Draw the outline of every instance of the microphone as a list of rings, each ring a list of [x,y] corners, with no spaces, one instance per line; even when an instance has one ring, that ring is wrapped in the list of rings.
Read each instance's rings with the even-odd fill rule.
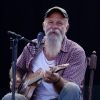
[[[36,45],[36,43],[31,40],[29,40],[21,36],[21,35],[11,31],[7,31],[7,33],[17,37],[18,38],[20,39],[18,40],[24,40],[25,42],[29,42],[29,43],[34,45],[35,47]]]
[[[40,46],[42,40],[44,36],[44,33],[43,32],[39,32],[37,36],[37,41],[36,48],[37,50]]]
[[[7,31],[7,33],[15,36],[19,38],[21,38],[21,35],[17,34],[16,33],[11,31]]]

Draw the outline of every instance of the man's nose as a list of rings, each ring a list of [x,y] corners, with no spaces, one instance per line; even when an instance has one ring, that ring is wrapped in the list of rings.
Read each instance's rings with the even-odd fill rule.
[[[53,24],[52,27],[52,28],[57,29],[58,28],[57,24]]]

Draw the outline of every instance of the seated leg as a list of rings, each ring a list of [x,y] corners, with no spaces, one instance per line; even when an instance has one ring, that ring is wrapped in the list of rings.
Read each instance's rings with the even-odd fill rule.
[[[15,100],[28,100],[25,96],[17,93],[15,93]],[[2,99],[3,100],[12,100],[12,93],[9,93],[5,95]]]
[[[70,82],[66,84],[63,88],[58,99],[59,100],[80,100],[80,97],[81,91],[78,85],[72,82]]]

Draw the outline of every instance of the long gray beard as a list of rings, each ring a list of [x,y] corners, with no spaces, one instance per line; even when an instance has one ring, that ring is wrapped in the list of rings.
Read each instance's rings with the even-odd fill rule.
[[[45,47],[46,53],[48,56],[53,58],[56,57],[59,52],[60,52],[61,48],[62,41],[62,37],[60,33],[59,34],[55,33],[53,33],[49,34],[50,31],[49,31],[46,37],[45,43]]]

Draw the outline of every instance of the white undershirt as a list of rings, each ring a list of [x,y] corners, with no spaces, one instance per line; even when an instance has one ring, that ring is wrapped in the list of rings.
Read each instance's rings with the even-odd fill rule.
[[[43,80],[41,80],[41,82],[36,88],[34,95],[36,98],[36,100],[49,100],[55,98],[59,97],[58,96],[58,93],[56,93],[53,87],[53,84],[52,83],[48,83]],[[36,71],[40,68],[41,68],[45,70],[50,70],[49,66],[54,65],[55,65],[55,60],[48,61],[45,56],[43,52],[43,50],[38,56],[34,62],[33,65],[32,69],[34,73]]]

